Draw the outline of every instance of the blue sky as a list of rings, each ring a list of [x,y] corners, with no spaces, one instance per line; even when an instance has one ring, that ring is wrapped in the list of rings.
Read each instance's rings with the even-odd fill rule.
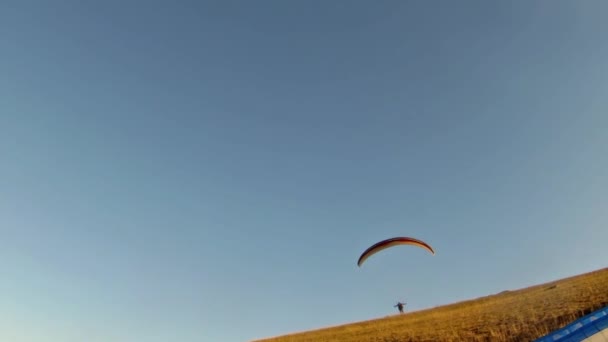
[[[604,19],[608,5],[601,1],[420,2],[309,1],[301,2],[269,1],[253,2],[17,1],[4,3],[0,12],[0,269],[0,339],[14,341],[242,341],[395,314],[394,302],[405,299],[412,311],[522,287],[607,266],[608,214],[608,22]],[[413,247],[394,248],[372,257],[359,269],[355,263],[362,250],[380,239],[404,235],[426,240],[438,251],[435,257]]]

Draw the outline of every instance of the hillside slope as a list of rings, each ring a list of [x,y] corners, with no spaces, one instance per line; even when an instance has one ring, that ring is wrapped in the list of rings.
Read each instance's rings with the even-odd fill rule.
[[[259,342],[327,342],[331,341],[350,342],[393,342],[426,341],[529,341],[539,337],[595,310],[608,305],[608,267],[596,271],[514,291],[505,291],[498,294],[429,309],[389,317],[265,339],[257,340]]]

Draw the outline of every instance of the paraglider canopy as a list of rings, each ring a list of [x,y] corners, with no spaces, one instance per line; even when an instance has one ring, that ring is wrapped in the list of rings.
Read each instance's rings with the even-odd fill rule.
[[[607,306],[577,320],[569,324],[564,327],[551,332],[548,334],[535,340],[534,342],[551,342],[555,341],[566,342],[603,342],[608,341],[608,306]]]
[[[435,253],[434,249],[424,241],[409,237],[395,237],[393,238],[385,239],[371,246],[362,253],[358,260],[357,265],[360,267],[367,258],[376,253],[387,248],[399,245],[411,245],[420,247],[425,249],[434,255]]]

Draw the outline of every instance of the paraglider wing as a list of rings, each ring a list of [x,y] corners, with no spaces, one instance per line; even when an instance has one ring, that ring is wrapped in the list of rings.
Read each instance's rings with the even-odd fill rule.
[[[364,261],[372,255],[384,249],[399,245],[410,245],[417,246],[423,248],[427,250],[434,255],[435,253],[432,247],[423,241],[414,238],[406,237],[396,237],[381,241],[373,245],[363,252],[359,258],[358,263],[357,263],[360,268]]]

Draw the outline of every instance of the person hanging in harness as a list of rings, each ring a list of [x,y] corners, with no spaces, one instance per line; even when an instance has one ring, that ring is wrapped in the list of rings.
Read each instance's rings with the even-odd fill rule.
[[[397,307],[400,313],[403,313],[404,306],[407,304],[405,303],[398,302],[394,307]]]

